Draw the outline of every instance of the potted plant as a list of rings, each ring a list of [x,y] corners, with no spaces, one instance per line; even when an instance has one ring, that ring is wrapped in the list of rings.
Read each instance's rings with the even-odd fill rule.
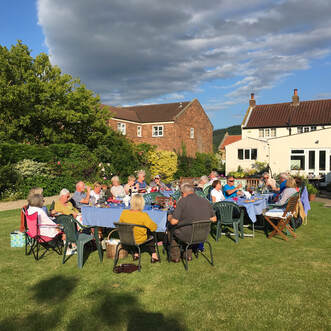
[[[317,192],[318,194],[318,190],[314,185],[310,184],[307,184],[307,189],[309,196],[309,200],[311,201],[315,200],[316,196]]]

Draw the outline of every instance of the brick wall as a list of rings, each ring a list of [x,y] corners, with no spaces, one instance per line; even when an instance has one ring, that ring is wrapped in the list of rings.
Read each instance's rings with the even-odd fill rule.
[[[175,123],[151,124],[137,124],[114,119],[110,119],[109,124],[114,130],[117,130],[117,122],[126,123],[126,137],[137,143],[147,143],[153,145],[157,145],[157,148],[161,150],[181,151],[182,143],[184,143],[186,147],[187,155],[194,157],[196,152],[207,153],[212,153],[212,138],[213,128],[199,101],[194,100],[188,108],[176,119]],[[164,130],[163,137],[152,137],[152,127],[155,125],[163,125]],[[142,130],[142,137],[137,137],[137,126],[141,126]],[[194,127],[194,139],[190,138],[190,129]]]

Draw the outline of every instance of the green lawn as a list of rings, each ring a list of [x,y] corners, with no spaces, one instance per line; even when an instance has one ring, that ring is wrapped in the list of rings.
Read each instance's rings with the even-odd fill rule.
[[[96,252],[91,253],[82,270],[77,269],[77,257],[72,257],[65,265],[61,265],[61,257],[55,254],[48,255],[37,263],[32,256],[25,256],[23,248],[10,248],[10,232],[19,228],[19,211],[0,212],[0,253],[1,291],[0,330],[168,330],[257,330],[261,329],[292,330],[331,330],[330,316],[331,306],[330,284],[331,272],[331,210],[313,202],[313,208],[310,212],[308,225],[302,226],[297,230],[297,239],[290,238],[288,242],[275,238],[269,240],[259,231],[254,239],[246,238],[237,244],[223,236],[217,244],[211,239],[215,257],[215,267],[211,266],[201,257],[190,262],[189,271],[185,272],[182,264],[168,264],[164,258],[161,264],[150,264],[148,255],[144,254],[142,261],[142,271],[129,274],[113,274],[112,261],[106,258],[100,263]]]

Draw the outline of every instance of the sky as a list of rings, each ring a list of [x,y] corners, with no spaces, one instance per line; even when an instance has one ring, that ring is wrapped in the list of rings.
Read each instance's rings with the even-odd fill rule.
[[[300,100],[325,99],[331,98],[331,0],[325,0],[182,0],[92,0],[13,0],[0,2],[0,45],[9,47],[19,40],[28,45],[34,57],[41,52],[49,54],[52,64],[58,65],[63,72],[79,78],[90,89],[99,94],[103,103],[116,106],[187,101],[197,98],[204,108],[216,129],[240,124],[248,107],[249,95],[254,92],[257,104],[289,102],[293,94],[293,89],[297,87]]]

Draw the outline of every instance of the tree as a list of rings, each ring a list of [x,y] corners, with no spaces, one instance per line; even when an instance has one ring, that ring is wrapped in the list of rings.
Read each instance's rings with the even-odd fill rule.
[[[71,143],[84,144],[90,147],[95,146],[110,130],[107,125],[109,114],[107,110],[100,107],[99,97],[85,87],[80,81],[67,74],[62,74],[60,68],[51,64],[47,54],[42,53],[34,58],[30,55],[30,49],[20,41],[9,49],[0,45],[0,141],[14,141],[34,144]]]

